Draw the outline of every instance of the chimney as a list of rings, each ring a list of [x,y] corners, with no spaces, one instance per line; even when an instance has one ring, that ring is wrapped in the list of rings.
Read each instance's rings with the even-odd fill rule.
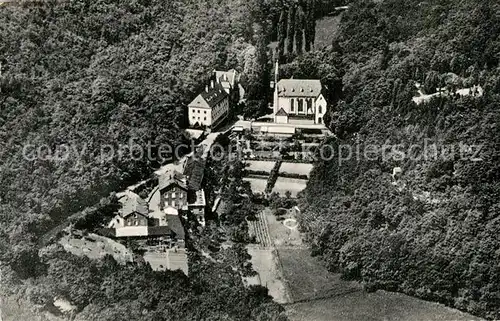
[[[215,81],[211,80],[211,88],[214,88],[214,82]]]
[[[208,86],[209,85],[205,86],[205,90],[208,94]]]

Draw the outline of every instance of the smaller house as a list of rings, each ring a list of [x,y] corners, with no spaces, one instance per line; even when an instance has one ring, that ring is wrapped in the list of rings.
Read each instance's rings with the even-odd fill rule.
[[[177,214],[178,210],[170,206],[168,208],[173,210],[168,213],[156,211],[150,212],[148,206],[147,202],[131,191],[127,191],[126,194],[119,199],[122,205],[122,207],[119,212],[111,221],[108,225],[108,229],[102,230],[113,237],[120,238],[127,238],[155,240],[162,242],[169,242],[173,240],[180,241],[184,241],[184,230],[179,229],[180,219]],[[177,216],[176,220],[169,216]]]
[[[221,83],[228,95],[229,95],[230,99],[233,104],[243,101],[245,97],[245,90],[241,84],[240,79],[241,76],[235,69],[231,69],[227,71],[219,71],[215,70],[213,71],[215,80]]]
[[[120,201],[122,203],[122,207],[120,210],[118,215],[110,222],[108,227],[113,228],[136,227],[141,227],[148,226],[148,217],[149,212],[147,203],[135,193],[129,191],[126,195],[121,198]]]
[[[209,85],[206,86],[204,91],[201,92],[188,106],[188,118],[190,126],[200,126],[215,127],[222,123],[227,117],[229,112],[229,96],[222,84],[218,81],[211,80]]]
[[[188,201],[188,187],[187,178],[182,174],[176,171],[167,173],[159,177],[159,185],[158,189],[160,193],[160,202],[159,206],[161,210],[168,207],[172,207],[178,210],[181,209],[187,209]]]

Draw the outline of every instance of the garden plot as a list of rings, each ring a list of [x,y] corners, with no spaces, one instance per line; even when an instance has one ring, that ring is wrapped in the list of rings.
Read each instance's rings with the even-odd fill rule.
[[[279,174],[283,174],[284,173],[289,174],[293,174],[310,177],[309,176],[309,175],[313,168],[313,164],[297,163],[289,163],[283,162],[280,167]]]
[[[275,165],[275,161],[247,161],[246,164],[247,164],[247,168],[246,169],[251,172],[264,172],[268,174],[271,172]]]
[[[267,178],[259,178],[247,177],[242,179],[245,181],[247,181],[249,182],[253,193],[264,193],[267,185]]]
[[[299,192],[303,191],[306,187],[308,180],[304,179],[298,179],[290,178],[278,177],[273,189],[272,192],[276,192],[280,194],[281,196],[285,196],[286,192],[288,191],[290,192],[292,197],[296,197]]]

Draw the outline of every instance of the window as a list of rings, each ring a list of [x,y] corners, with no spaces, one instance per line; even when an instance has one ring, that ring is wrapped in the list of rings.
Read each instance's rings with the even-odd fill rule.
[[[205,110],[204,113],[205,114],[208,112]]]
[[[172,198],[175,198],[176,197],[176,193],[174,192],[172,192],[171,195]]]
[[[318,109],[318,111],[321,115],[322,111],[322,106],[320,105]]]
[[[298,111],[299,113],[303,113],[304,111],[303,100],[298,100]]]
[[[172,207],[173,207],[177,206],[174,204],[176,204],[175,200],[172,200]]]
[[[198,113],[200,113],[200,110],[197,110]]]
[[[295,107],[294,106],[294,99],[291,99],[290,110],[292,112],[294,112]]]
[[[204,118],[205,122],[207,119],[205,116]]]
[[[307,101],[307,110],[309,113],[310,109],[312,112],[312,101],[313,100],[309,99]]]

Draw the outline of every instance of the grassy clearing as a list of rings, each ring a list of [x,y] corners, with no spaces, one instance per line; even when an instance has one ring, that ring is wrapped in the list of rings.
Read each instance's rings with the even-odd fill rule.
[[[261,172],[265,172],[269,174],[274,167],[275,163],[274,161],[247,161],[246,163],[248,164],[247,169],[250,171]]]
[[[283,221],[278,221],[272,211],[266,208],[265,212],[265,216],[268,225],[270,237],[274,245],[278,247],[283,246],[296,246],[300,247],[303,246],[302,238],[298,229],[290,229],[284,226]],[[292,215],[289,214],[284,216],[284,218],[292,218]]]
[[[291,321],[401,321],[472,321],[481,319],[446,307],[439,304],[427,302],[410,297],[401,294],[378,291],[374,293],[368,293],[361,291],[350,293],[350,294],[338,296],[327,299],[298,303],[286,306],[287,315]]]
[[[296,174],[300,175],[304,175],[308,177],[313,168],[313,164],[295,163],[289,163],[283,162],[281,165],[279,172],[280,174],[283,173]]]
[[[13,297],[2,296],[0,299],[0,320],[5,321],[63,321],[67,319],[65,318],[56,316],[48,312],[44,311],[40,311],[32,304],[22,299],[13,298]]]
[[[324,266],[315,258],[311,257],[309,249],[279,249],[278,251],[283,269],[283,276],[289,288],[293,302],[329,297],[335,295],[343,295],[355,291],[361,291],[361,286],[354,282],[349,282],[341,280],[339,274],[335,274],[328,272]]]
[[[247,177],[242,180],[250,182],[251,188],[253,193],[264,193],[267,185],[267,177],[266,179],[254,178]]]
[[[69,236],[65,236],[58,242],[63,246],[66,251],[78,256],[86,256],[92,259],[100,259],[107,255],[113,256],[116,261],[122,264],[133,261],[133,253],[123,245],[111,239],[94,234],[90,234],[87,236],[79,238],[74,238]]]
[[[258,274],[258,277],[251,278],[250,284],[259,284],[268,288],[269,290],[269,294],[273,297],[276,302],[283,303],[290,302],[286,292],[285,286],[282,280],[282,277],[277,265],[277,261],[272,249],[260,249],[250,246],[249,245],[248,252],[252,257],[251,261],[254,269]]]
[[[185,249],[178,249],[176,252],[174,249],[170,249],[165,252],[145,252],[144,257],[145,261],[149,263],[152,269],[158,271],[163,271],[167,269],[172,270],[179,270],[183,271],[187,276],[188,270],[187,255]]]
[[[273,189],[273,192],[277,192],[278,193],[283,197],[288,190],[290,192],[292,197],[296,197],[298,193],[302,191],[306,188],[307,180],[303,179],[294,179],[290,178],[278,177],[278,178]]]

